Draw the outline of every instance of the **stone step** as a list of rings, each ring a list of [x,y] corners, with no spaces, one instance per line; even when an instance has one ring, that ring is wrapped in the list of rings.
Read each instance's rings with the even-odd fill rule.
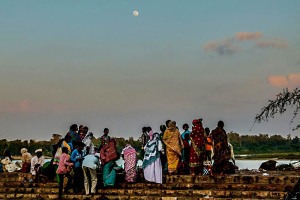
[[[68,199],[77,200],[101,200],[105,199],[114,200],[209,200],[207,199],[214,200],[259,200],[263,199],[268,200],[280,199],[284,199],[284,197],[282,196],[276,196],[268,198],[258,196],[256,197],[252,196],[248,197],[216,197],[212,195],[208,196],[209,195],[203,196],[196,195],[188,197],[184,197],[160,196],[151,196],[145,195],[141,196],[127,195],[92,195],[94,196],[88,195],[77,195],[69,194],[67,195],[63,195],[63,199],[68,200]],[[11,194],[3,195],[5,194],[0,194],[0,199],[17,199],[36,200],[57,199],[59,195],[49,194],[33,194],[27,193],[29,194]]]
[[[159,184],[145,182],[143,183],[124,183],[118,180],[116,186],[112,188],[101,188],[100,184],[101,180],[99,178],[99,185],[98,194],[104,195],[109,199],[172,199],[182,199],[186,200],[193,199],[218,199],[222,200],[227,199],[284,199],[285,195],[293,189],[300,177],[299,172],[273,172],[265,176],[259,173],[249,173],[209,177],[211,176],[202,176],[180,175],[165,176],[165,184]],[[23,182],[24,178],[31,178],[31,174],[15,173],[2,173],[0,180],[0,199],[57,199],[58,189],[58,184],[54,182],[45,183]],[[76,195],[72,194],[64,195],[67,199],[100,199],[101,195],[90,196],[82,195]]]
[[[118,186],[113,188],[122,189],[137,189],[141,188],[152,189],[174,189],[172,190],[181,189],[197,189],[199,190],[206,189],[241,190],[254,190],[277,191],[290,191],[294,188],[294,184],[290,185],[270,184],[255,184],[257,183],[250,184],[246,184],[234,183],[230,184],[226,183],[218,183],[220,184],[212,183],[200,183],[196,184],[184,183],[179,183],[175,185],[173,184],[166,184],[144,183],[123,183]],[[29,189],[36,188],[49,189],[58,188],[58,184],[54,182],[45,183],[13,182],[0,182],[0,192],[4,191],[5,188],[13,189],[17,190],[21,190],[25,188],[31,188]]]
[[[168,184],[152,184],[138,183],[128,184],[124,183],[120,185],[120,188],[128,188],[132,189],[137,188],[158,189],[174,189],[172,190],[181,189],[216,189],[237,190],[256,190],[277,191],[291,191],[293,188],[295,184],[288,185],[272,184],[258,184],[254,183],[250,184],[232,183],[228,184],[229,183],[202,183],[194,184],[186,183]]]
[[[98,193],[100,194],[114,196],[122,195],[135,196],[154,196],[161,197],[159,196],[180,197],[193,197],[195,196],[200,197],[204,197],[208,195],[220,198],[220,197],[224,198],[225,197],[229,198],[230,197],[240,198],[283,198],[286,193],[281,191],[267,191],[257,190],[253,191],[231,190],[205,189],[201,190],[194,189],[176,190],[157,189],[153,190],[149,190],[145,188],[141,189],[118,189],[113,188],[109,189],[98,189]],[[0,193],[1,195],[5,194],[9,195],[10,194],[31,194],[42,195],[49,194],[47,195],[54,194],[58,194],[58,188],[1,188]]]
[[[290,175],[282,176],[272,176],[250,175],[236,175],[216,176],[212,177],[208,176],[201,176],[179,175],[173,175],[171,176],[166,176],[166,183],[170,184],[175,183],[175,184],[182,183],[198,184],[201,183],[225,183],[229,184],[233,183],[248,184],[272,184],[291,185],[295,185],[300,177],[300,175],[288,176]]]
[[[211,196],[220,198],[221,197],[235,197],[242,198],[240,197],[247,198],[283,198],[286,193],[285,192],[271,191],[254,191],[226,190],[211,190],[213,189],[207,190],[199,190],[195,189],[187,190],[150,190],[140,189],[128,190],[112,189],[110,190],[98,190],[101,194],[108,195],[123,195],[142,196],[146,195],[151,196],[162,196],[183,197],[193,197],[195,196],[200,197],[204,197],[208,195]]]
[[[271,176],[249,175],[238,175],[216,176],[212,177],[208,176],[201,176],[181,175],[174,175],[170,176],[166,176],[166,180],[165,183],[168,184],[179,184],[183,183],[196,185],[200,185],[204,183],[209,183],[214,184],[218,183],[235,184],[269,184],[286,185],[291,186],[295,185],[300,177],[300,175],[296,175],[290,176],[289,175],[283,176]],[[24,179],[24,177],[30,179],[30,176],[22,176],[21,174],[18,176],[15,175],[11,176],[5,176],[1,177],[0,184],[12,182],[22,182]]]

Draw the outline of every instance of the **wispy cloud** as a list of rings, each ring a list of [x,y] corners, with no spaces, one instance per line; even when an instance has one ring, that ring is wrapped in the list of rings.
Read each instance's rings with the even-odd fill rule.
[[[264,40],[258,41],[256,44],[257,47],[262,48],[286,48],[288,47],[288,43],[284,40],[279,38],[272,38],[274,39]]]
[[[39,113],[54,112],[58,112],[62,111],[70,110],[69,106],[61,104],[52,104],[48,102],[36,102],[30,101],[26,99],[21,100],[16,102],[0,102],[0,112],[13,114],[24,113]]]
[[[218,53],[220,55],[231,55],[235,53],[243,51],[242,44],[242,43],[246,41],[254,43],[254,48],[267,49],[272,48],[276,48],[283,49],[288,47],[288,43],[283,39],[279,38],[275,38],[267,39],[269,38],[262,36],[264,35],[260,32],[238,32],[233,36],[228,38],[220,41],[212,41],[208,42],[203,46],[204,50]],[[248,47],[243,47],[246,48]]]
[[[236,45],[234,44],[234,40],[232,39],[227,39],[223,41],[213,41],[208,43],[204,45],[204,49],[207,51],[214,51],[218,53],[220,55],[231,55],[238,52],[240,48]]]
[[[281,88],[285,87],[292,88],[296,87],[300,85],[300,74],[290,74],[286,76],[284,75],[272,75],[268,77],[268,81],[272,86]]]
[[[261,37],[262,35],[262,33],[258,32],[237,32],[235,35],[235,39],[238,40],[242,41],[249,40],[255,40]]]

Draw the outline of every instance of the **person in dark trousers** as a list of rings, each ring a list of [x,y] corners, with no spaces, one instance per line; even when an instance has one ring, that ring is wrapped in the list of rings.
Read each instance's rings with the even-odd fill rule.
[[[212,137],[210,131],[210,130],[207,126],[205,129],[206,137],[205,152],[205,159],[206,161],[210,161],[210,162],[212,161],[211,157],[212,151]]]
[[[62,154],[59,161],[58,167],[56,172],[58,175],[60,180],[59,183],[59,199],[62,199],[64,178],[67,177],[68,179],[67,184],[64,190],[64,193],[68,193],[70,188],[71,188],[72,182],[72,178],[70,174],[71,169],[74,164],[70,161],[70,157],[68,154],[68,149],[67,147],[63,147],[62,150]]]
[[[83,152],[84,144],[85,143],[79,142],[77,144],[77,148],[72,152],[70,160],[74,163],[74,180],[76,180],[73,184],[73,192],[76,194],[83,193],[84,183],[84,177],[82,167],[82,162],[84,158]]]
[[[141,150],[140,157],[143,158],[144,156],[144,148],[149,139],[149,137],[147,131],[148,127],[143,127],[142,130],[142,134],[140,138],[141,140],[142,145]]]

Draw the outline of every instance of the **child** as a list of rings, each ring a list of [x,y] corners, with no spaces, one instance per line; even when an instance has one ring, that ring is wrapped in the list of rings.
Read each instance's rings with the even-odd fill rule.
[[[71,187],[72,182],[72,178],[70,174],[71,168],[72,170],[73,163],[70,162],[70,155],[68,155],[68,149],[67,147],[63,147],[62,150],[62,154],[60,158],[58,168],[56,172],[59,176],[59,199],[62,199],[62,191],[64,180],[63,182],[65,175],[68,179],[68,181],[64,191],[66,193],[68,193],[68,191]]]

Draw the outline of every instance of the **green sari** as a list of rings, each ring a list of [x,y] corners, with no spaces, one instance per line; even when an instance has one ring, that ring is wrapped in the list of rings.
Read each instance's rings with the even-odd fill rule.
[[[107,163],[106,163],[103,168],[103,181],[104,187],[110,186],[114,186],[115,184],[116,174],[116,170],[114,169],[115,161],[111,161]]]

